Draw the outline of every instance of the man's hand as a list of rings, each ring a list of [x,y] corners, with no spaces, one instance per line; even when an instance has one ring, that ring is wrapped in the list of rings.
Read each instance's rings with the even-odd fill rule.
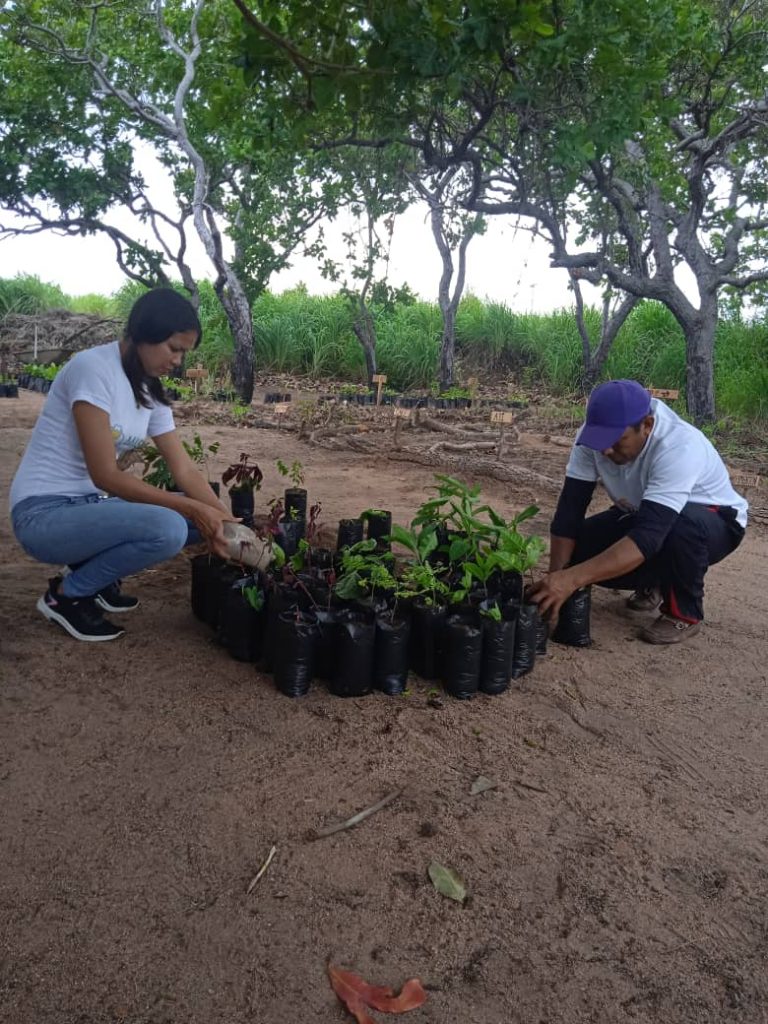
[[[561,570],[548,573],[526,593],[526,599],[538,605],[540,615],[545,619],[551,622],[555,622],[559,615],[562,604],[579,588],[570,570]]]

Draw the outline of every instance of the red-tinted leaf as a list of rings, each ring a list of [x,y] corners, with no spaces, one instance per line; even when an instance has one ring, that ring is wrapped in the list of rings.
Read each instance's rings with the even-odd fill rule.
[[[359,1024],[377,1024],[367,1012],[360,990],[370,988],[362,979],[350,972],[344,971],[329,965],[329,974],[332,986],[338,997],[356,1019]],[[392,990],[387,990],[390,994]]]
[[[365,1010],[366,1005],[384,1012],[400,1014],[420,1006],[426,1001],[426,993],[418,979],[411,979],[405,983],[400,994],[396,997],[391,987],[371,986],[356,974],[329,965],[329,974],[334,991],[360,1024],[375,1024]]]
[[[374,998],[369,998],[367,1003],[375,1009],[390,1013],[399,1014],[420,1007],[426,1000],[426,993],[418,979],[409,979],[404,985],[399,995],[394,997]],[[371,990],[371,992],[383,990]]]

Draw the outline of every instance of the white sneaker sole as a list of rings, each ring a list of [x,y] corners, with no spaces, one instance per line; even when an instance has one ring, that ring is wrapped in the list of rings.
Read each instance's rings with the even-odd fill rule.
[[[121,614],[131,612],[138,608],[140,603],[138,600],[135,605],[128,607],[115,607],[110,605],[108,601],[99,596],[95,597],[95,603],[103,610],[113,614]]]
[[[44,595],[38,599],[36,607],[47,620],[57,623],[65,629],[70,635],[79,640],[86,642],[104,642],[116,639],[123,635],[125,631],[121,630],[105,635],[98,635],[98,636],[82,634],[63,616],[47,605]]]

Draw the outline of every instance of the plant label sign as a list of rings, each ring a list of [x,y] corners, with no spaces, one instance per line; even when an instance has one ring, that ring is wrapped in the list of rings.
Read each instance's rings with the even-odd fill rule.
[[[393,408],[393,412],[395,419],[407,419],[411,417],[411,409],[396,406]]]
[[[514,423],[516,413],[499,410],[495,410],[490,413],[490,422],[493,424],[497,424],[504,425]]]
[[[202,367],[194,367],[186,370],[185,373],[186,378],[194,380],[200,380],[208,377],[208,370]]]
[[[676,400],[679,398],[679,389],[661,389],[651,388],[649,390],[653,398]]]
[[[382,391],[384,386],[387,382],[388,378],[386,374],[379,374],[372,374],[372,382],[377,386],[376,404],[378,407],[381,403]]]
[[[272,408],[276,415],[281,416],[285,415],[289,411],[291,407],[291,402],[274,403]]]

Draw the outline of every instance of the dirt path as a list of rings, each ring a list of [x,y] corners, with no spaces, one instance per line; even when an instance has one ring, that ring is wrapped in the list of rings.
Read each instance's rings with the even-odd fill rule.
[[[767,671],[768,542],[764,531],[751,530],[738,553],[710,572],[706,630],[676,650],[651,649],[634,639],[638,621],[615,595],[596,592],[591,650],[553,648],[523,685],[498,698],[430,704],[427,684],[417,683],[408,697],[339,701],[316,686],[301,702],[285,699],[251,667],[231,661],[190,614],[188,568],[184,556],[131,582],[142,601],[123,640],[106,645],[77,645],[33,610],[48,573],[15,547],[4,515],[0,520],[0,1019],[3,1024],[319,1024],[346,1020],[324,973],[329,960],[393,987],[417,975],[429,991],[426,1005],[405,1018],[412,1024],[560,1024],[768,1022]],[[300,458],[327,521],[376,505],[407,521],[432,480],[426,467],[311,447],[278,431],[200,428],[205,441],[222,440],[220,464],[247,447],[265,464]],[[41,399],[28,393],[18,402],[0,402],[0,494],[2,502]],[[312,842],[311,830],[349,816],[402,786],[404,795],[355,830]],[[426,874],[432,859],[459,870],[471,895],[462,907],[437,895]],[[483,489],[507,513],[527,503],[532,492],[490,480]],[[559,477],[568,452],[528,439],[541,471]],[[274,844],[277,856],[250,896],[245,889]],[[480,773],[497,782],[497,789],[472,797],[469,786]],[[262,496],[278,491],[279,477],[272,469]]]

